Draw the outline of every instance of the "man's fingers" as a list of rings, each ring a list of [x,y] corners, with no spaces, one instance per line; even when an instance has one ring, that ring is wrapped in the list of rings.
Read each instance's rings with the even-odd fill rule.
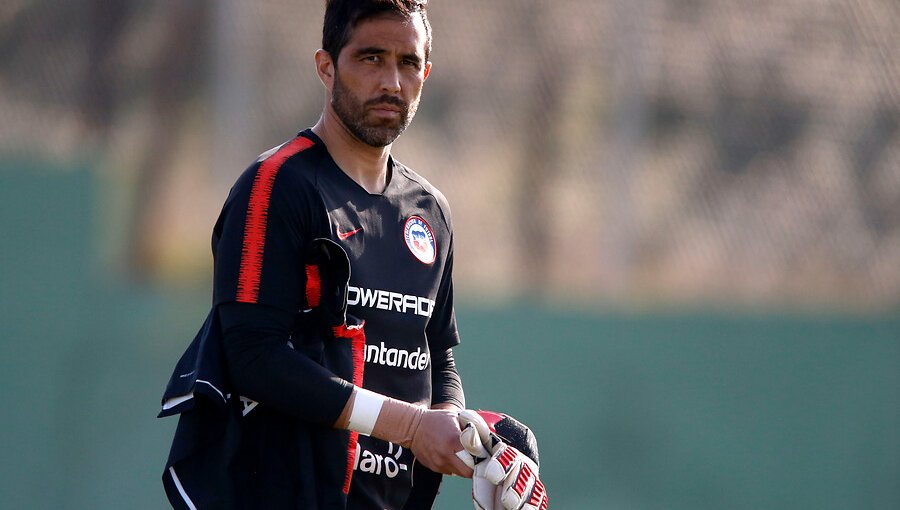
[[[475,466],[475,459],[469,452],[464,449],[456,452],[456,456],[462,460],[468,467],[474,470]]]
[[[458,454],[450,459],[447,465],[448,470],[447,473],[453,475],[460,476],[466,478],[472,478],[474,470],[472,466],[471,468]]]
[[[467,478],[471,478],[473,473],[473,469],[464,458],[465,455],[471,459],[471,456],[460,448],[456,453],[448,454],[435,450],[420,451],[415,457],[419,462],[433,471],[443,474],[461,476]],[[470,460],[474,464],[474,460]]]
[[[416,430],[411,446],[413,453],[420,462],[431,470],[444,474],[471,477],[473,470],[458,452],[465,451],[460,439],[461,432],[457,418],[457,413],[443,410],[427,410]]]

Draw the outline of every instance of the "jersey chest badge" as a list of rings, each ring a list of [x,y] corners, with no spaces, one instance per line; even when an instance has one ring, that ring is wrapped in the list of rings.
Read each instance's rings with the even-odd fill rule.
[[[420,261],[426,264],[431,264],[435,261],[437,249],[433,232],[431,228],[425,220],[418,216],[412,216],[405,222],[404,233],[405,243],[413,255]]]

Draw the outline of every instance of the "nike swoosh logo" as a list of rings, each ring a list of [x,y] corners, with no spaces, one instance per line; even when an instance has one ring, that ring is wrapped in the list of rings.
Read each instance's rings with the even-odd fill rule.
[[[341,232],[338,228],[336,231],[337,235],[340,240],[345,240],[359,232],[363,230],[362,227],[361,227],[354,230],[346,232]]]

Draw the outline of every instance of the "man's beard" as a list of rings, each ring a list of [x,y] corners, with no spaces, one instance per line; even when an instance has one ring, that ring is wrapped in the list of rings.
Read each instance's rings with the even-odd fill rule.
[[[416,111],[417,103],[408,104],[396,96],[385,95],[363,102],[357,99],[352,92],[344,87],[336,71],[332,94],[331,105],[338,117],[354,136],[366,144],[373,147],[384,147],[390,144],[405,130]],[[399,119],[392,118],[367,120],[368,108],[380,104],[389,104],[400,109]]]

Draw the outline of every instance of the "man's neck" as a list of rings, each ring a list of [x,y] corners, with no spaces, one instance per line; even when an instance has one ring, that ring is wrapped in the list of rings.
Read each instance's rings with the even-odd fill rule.
[[[380,148],[370,146],[362,142],[351,133],[347,129],[336,117],[332,111],[326,108],[322,115],[312,130],[323,142],[327,148],[332,158],[341,170],[367,191],[374,194],[382,193],[386,187],[389,179],[387,164],[389,159],[391,145]]]

